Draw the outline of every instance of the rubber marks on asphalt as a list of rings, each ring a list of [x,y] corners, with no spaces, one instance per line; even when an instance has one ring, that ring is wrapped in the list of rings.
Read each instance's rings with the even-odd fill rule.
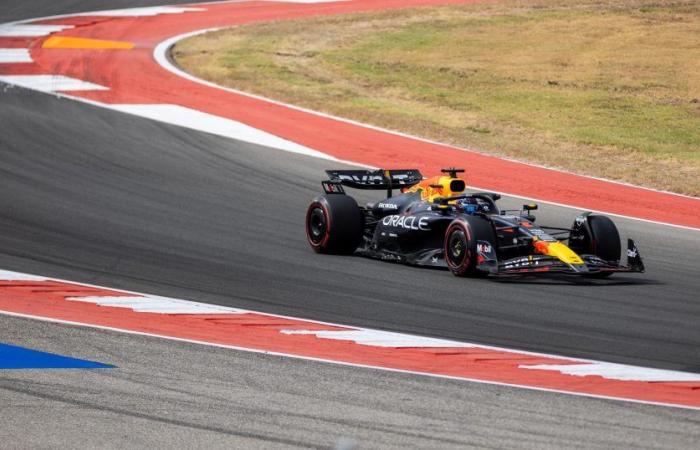
[[[122,49],[126,50],[134,48],[134,44],[129,42],[93,39],[62,36],[52,36],[44,41],[42,44],[42,48],[57,49]]]
[[[700,409],[700,374],[577,359],[422,336],[324,323],[178,299],[142,294],[86,285],[8,271],[0,271],[0,313],[4,314],[158,337],[219,347],[332,363],[538,390],[636,402]]]
[[[0,369],[91,369],[114,368],[112,365],[69,357],[6,344],[0,344]]]

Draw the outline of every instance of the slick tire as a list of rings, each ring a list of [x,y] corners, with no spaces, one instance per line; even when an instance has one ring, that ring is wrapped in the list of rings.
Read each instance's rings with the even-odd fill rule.
[[[363,217],[357,203],[352,197],[341,194],[331,194],[318,196],[308,207],[306,217],[306,228],[307,240],[314,251],[318,253],[346,255],[352,254],[361,243],[363,232]]]
[[[590,228],[592,233],[591,248],[591,253],[607,261],[619,261],[621,256],[621,243],[619,233],[616,226],[612,220],[606,216],[598,215],[594,215],[589,217]]]
[[[477,256],[476,245],[479,240],[488,242],[494,246],[496,242],[496,238],[494,230],[490,222],[480,217],[460,217],[451,222],[445,233],[444,246],[445,260],[448,267],[455,276],[462,277],[475,277],[486,276],[488,273],[477,269]]]
[[[616,226],[612,220],[606,216],[600,215],[589,215],[588,221],[590,232],[587,238],[588,246],[587,253],[595,255],[606,261],[615,262],[619,262],[621,255],[621,243],[619,233]],[[602,272],[589,275],[595,278],[603,278],[611,276],[613,272]]]

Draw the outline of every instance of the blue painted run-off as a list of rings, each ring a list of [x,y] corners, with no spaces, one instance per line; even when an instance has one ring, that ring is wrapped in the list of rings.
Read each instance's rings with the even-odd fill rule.
[[[78,359],[60,355],[0,343],[0,369],[84,369],[107,368],[113,368],[116,366],[91,361]]]

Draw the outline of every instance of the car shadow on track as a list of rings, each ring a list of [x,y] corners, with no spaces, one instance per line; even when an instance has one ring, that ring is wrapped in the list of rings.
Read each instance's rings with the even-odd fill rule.
[[[492,278],[491,280],[497,283],[510,284],[537,285],[573,285],[591,287],[620,286],[661,285],[666,285],[667,283],[658,280],[645,278],[619,277],[600,279],[589,278],[561,275],[562,276],[552,275],[547,276],[539,276],[536,278],[526,276],[516,277],[512,277]]]
[[[468,279],[471,281],[481,281],[508,284],[535,285],[547,285],[606,286],[621,286],[666,285],[669,284],[655,279],[643,278],[639,278],[639,276],[627,276],[616,274],[609,278],[593,278],[573,275],[559,274],[538,274],[536,275],[518,275],[482,276]],[[392,261],[382,260],[359,255],[353,255],[352,257],[369,261],[374,262],[380,265],[385,264],[389,264],[398,267],[402,267],[414,270],[440,272],[447,276],[451,276],[449,269],[446,267],[432,266],[419,266]]]

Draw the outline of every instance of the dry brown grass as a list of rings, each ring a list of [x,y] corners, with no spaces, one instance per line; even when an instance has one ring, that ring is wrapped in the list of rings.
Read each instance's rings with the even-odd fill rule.
[[[494,4],[425,8],[245,26],[192,38],[177,45],[173,54],[180,65],[197,76],[225,85],[349,118],[482,151],[582,173],[700,196],[700,13],[700,4],[689,1],[553,1],[507,1]]]

